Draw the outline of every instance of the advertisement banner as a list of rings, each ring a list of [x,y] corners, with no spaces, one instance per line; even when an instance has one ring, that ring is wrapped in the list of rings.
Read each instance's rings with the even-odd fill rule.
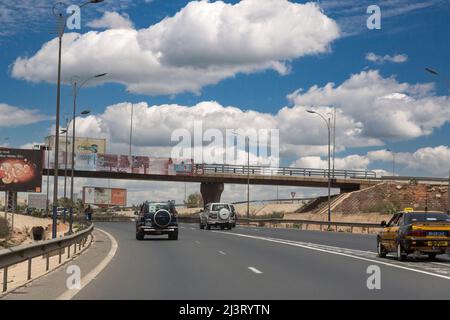
[[[95,188],[91,187],[84,187],[83,190],[83,202],[86,204],[94,204],[95,202]]]
[[[127,189],[113,188],[91,187],[83,187],[83,204],[89,204],[103,206],[125,206],[127,201]]]
[[[75,158],[75,170],[86,171],[95,171],[96,169],[97,158],[97,154],[77,154]],[[67,166],[70,167],[70,165]]]
[[[132,159],[132,173],[143,174],[147,174],[149,170],[150,165],[150,161],[149,157],[143,156],[133,156]]]
[[[111,205],[122,206],[126,206],[127,202],[127,190],[125,189],[118,189],[114,188],[116,189],[111,189]]]
[[[28,208],[40,209],[42,210],[46,209],[46,203],[47,198],[45,194],[28,194]]]
[[[41,150],[9,149],[11,148],[0,148],[0,191],[31,192],[41,193],[42,177],[43,154]]]
[[[191,159],[173,159],[172,162],[173,167],[173,172],[177,175],[192,175],[193,173],[193,160]],[[171,171],[169,169],[169,175]]]
[[[119,155],[118,158],[118,166],[117,170],[118,172],[127,173],[131,173],[131,162],[132,160],[130,156],[126,155]]]
[[[80,170],[85,170],[81,168],[90,168],[92,161],[96,159],[93,155],[106,152],[106,139],[88,138],[78,137],[80,138],[75,138],[75,167],[79,166]],[[58,159],[60,168],[62,168],[65,164],[66,139],[65,135],[60,135],[59,140],[59,146]],[[72,141],[72,137],[68,135],[67,142],[67,166],[71,167]],[[49,146],[51,150],[55,150],[55,136],[50,136],[45,139],[46,146]],[[50,168],[54,168],[54,151],[50,151]]]
[[[149,158],[149,170],[148,174],[161,175],[167,175],[168,173],[169,159],[163,158]]]
[[[95,188],[95,203],[93,204],[102,205],[107,205],[111,204],[111,189],[105,188]]]
[[[97,157],[96,170],[99,171],[113,172],[117,172],[118,166],[118,155],[108,154],[98,154]]]

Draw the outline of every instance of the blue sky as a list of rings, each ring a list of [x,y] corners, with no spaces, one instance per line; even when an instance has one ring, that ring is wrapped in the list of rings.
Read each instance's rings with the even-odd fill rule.
[[[83,70],[87,58],[73,57],[73,61],[63,61],[63,74],[80,70],[83,76],[93,72],[109,72],[113,75],[104,83],[82,89],[79,100],[79,110],[89,108],[94,115],[88,120],[80,120],[80,133],[90,135],[100,132],[110,138],[113,151],[126,152],[126,146],[120,134],[102,131],[108,125],[106,107],[123,103],[148,103],[143,109],[166,104],[191,107],[203,102],[216,102],[225,114],[227,106],[233,106],[244,112],[251,110],[262,116],[269,113],[279,126],[287,126],[280,142],[287,150],[281,154],[281,164],[323,167],[326,156],[323,151],[326,136],[324,131],[316,130],[316,136],[309,137],[309,128],[304,129],[307,141],[294,139],[289,136],[297,124],[282,122],[295,117],[281,117],[280,110],[287,107],[291,113],[297,105],[300,111],[312,104],[318,105],[319,111],[327,112],[326,105],[332,104],[342,109],[342,115],[350,123],[348,128],[337,120],[343,132],[338,138],[338,158],[342,159],[339,165],[344,168],[369,168],[388,175],[391,168],[391,157],[385,150],[389,148],[398,152],[398,174],[443,176],[449,169],[442,169],[449,161],[450,114],[449,89],[444,80],[425,72],[424,67],[429,66],[439,70],[442,75],[450,76],[449,52],[450,6],[447,0],[410,1],[406,0],[378,1],[344,1],[326,0],[315,2],[318,9],[313,11],[321,20],[308,23],[299,19],[299,30],[294,33],[289,26],[295,25],[295,15],[289,5],[307,3],[300,1],[270,0],[274,5],[274,15],[279,10],[290,10],[284,30],[283,21],[274,20],[281,29],[267,36],[281,41],[275,41],[272,48],[261,48],[271,58],[263,62],[257,50],[243,48],[243,60],[233,59],[237,52],[233,49],[231,36],[220,40],[225,48],[193,48],[189,57],[190,48],[182,48],[188,57],[170,52],[178,45],[171,39],[162,38],[169,49],[163,48],[171,67],[183,77],[185,67],[201,69],[203,61],[219,71],[204,76],[214,80],[195,83],[199,76],[188,75],[186,82],[194,82],[198,87],[191,90],[185,82],[179,84],[182,89],[168,92],[150,87],[155,79],[148,80],[147,87],[137,89],[131,75],[114,65],[115,57],[109,57],[105,65],[108,70]],[[24,110],[31,120],[23,121],[11,116],[0,115],[0,139],[8,138],[7,145],[17,147],[40,141],[49,134],[55,112],[56,87],[52,78],[42,72],[41,66],[53,67],[56,56],[49,58],[41,47],[56,36],[52,32],[55,22],[51,12],[52,1],[43,1],[35,8],[26,0],[16,1],[12,4],[3,0],[0,3],[0,16],[4,22],[0,28],[0,105],[8,105],[15,115]],[[81,35],[93,30],[100,34],[117,27],[114,23],[126,21],[134,26],[130,30],[144,30],[185,11],[194,2],[177,0],[127,1],[111,1],[83,8]],[[221,12],[226,24],[235,14],[244,20],[256,12],[264,17],[269,12],[247,6]],[[372,4],[380,5],[382,16],[380,30],[370,30],[366,28],[367,7]],[[136,148],[138,153],[158,153],[166,144],[156,141],[146,145],[143,136]],[[63,85],[61,100],[63,115],[69,112],[71,104],[70,86]],[[119,14],[112,25],[96,28],[90,27],[93,21],[105,21],[105,12]],[[36,65],[24,64],[20,70],[15,64],[18,56],[28,60],[40,53],[44,56],[37,59]],[[263,31],[248,39],[257,49],[266,36]],[[329,91],[307,94],[308,89],[316,85],[320,90],[330,82],[335,84]],[[175,23],[163,27],[176,33],[183,23],[189,23],[189,17]],[[397,100],[378,103],[379,99],[395,93],[405,94]],[[262,65],[270,60],[282,63],[288,71]],[[320,121],[302,112],[299,119],[321,126]],[[361,131],[348,139],[352,123],[358,124]],[[189,43],[180,46],[198,46],[194,35],[187,35]],[[360,75],[353,81],[362,87],[344,86],[354,75]],[[370,92],[381,87],[382,97],[370,96]],[[210,2],[195,7],[215,11]],[[301,42],[316,41],[309,38],[319,39],[306,49]],[[368,52],[379,58],[372,62],[367,57]],[[163,70],[158,80],[171,76]],[[326,22],[329,18],[334,25],[321,28]],[[354,101],[365,101],[366,105],[356,106]],[[390,121],[373,120],[381,115]],[[306,153],[305,146],[318,148]],[[143,32],[142,39],[152,41],[155,32],[149,40]],[[406,58],[395,61],[394,57],[401,55]],[[236,4],[240,1],[223,1],[228,4]],[[226,54],[234,55],[231,64]],[[219,52],[218,58],[207,51]],[[397,125],[401,127],[398,131],[391,129]],[[98,50],[113,50],[106,46]],[[408,111],[408,99],[413,99]],[[303,122],[299,122],[297,130],[301,129]],[[202,57],[202,51],[206,51],[207,57]],[[287,97],[300,89],[295,96]],[[142,73],[142,83],[147,80]],[[339,34],[330,36],[337,29]],[[208,28],[206,22],[200,28]],[[88,45],[86,40],[79,45]]]

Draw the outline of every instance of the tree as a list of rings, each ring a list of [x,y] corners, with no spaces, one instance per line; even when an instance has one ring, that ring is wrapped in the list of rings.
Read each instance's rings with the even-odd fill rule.
[[[197,193],[190,194],[188,197],[186,202],[185,203],[188,208],[194,208],[203,207],[203,199],[200,193],[196,192]]]
[[[62,197],[64,198],[59,198],[58,201],[58,207],[69,208],[71,206],[71,202],[69,198],[66,198]]]

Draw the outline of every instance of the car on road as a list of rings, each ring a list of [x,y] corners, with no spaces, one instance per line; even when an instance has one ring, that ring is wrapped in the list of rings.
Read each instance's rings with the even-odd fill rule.
[[[408,254],[414,254],[418,256],[422,254],[428,255],[430,259],[434,259],[437,254],[450,253],[450,217],[447,213],[439,212],[413,211],[403,211],[395,214],[387,224],[384,220],[380,225],[384,228],[377,236],[377,251],[379,257],[384,257],[391,252],[396,252],[398,260],[405,260]]]
[[[136,240],[144,240],[145,235],[168,235],[169,240],[178,240],[178,229],[177,212],[174,203],[170,201],[166,202],[150,202],[146,201],[141,206],[139,212],[136,212],[137,216],[136,221]]]
[[[236,226],[236,212],[234,207],[232,204],[224,203],[208,203],[205,207],[200,213],[199,221],[200,229],[205,229],[205,227],[208,231],[212,227],[216,227],[222,229],[222,230],[226,228],[229,230]]]

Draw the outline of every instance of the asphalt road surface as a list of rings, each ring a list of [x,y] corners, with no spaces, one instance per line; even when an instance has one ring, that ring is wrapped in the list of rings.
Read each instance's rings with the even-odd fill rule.
[[[181,224],[179,241],[170,241],[163,237],[150,237],[143,241],[135,240],[134,223],[96,223],[97,227],[110,233],[118,243],[118,249],[110,263],[90,282],[75,295],[73,299],[262,299],[450,299],[450,261],[447,256],[440,256],[437,261],[431,262],[425,258],[409,259],[405,262],[397,262],[394,256],[383,259],[377,258],[375,252],[376,247],[375,236],[343,233],[278,229],[239,227],[231,231],[201,230],[194,224]],[[380,271],[380,289],[368,289],[369,266],[378,266]],[[61,284],[52,283],[52,276],[42,280],[41,285],[56,286]],[[106,238],[96,245],[111,246]],[[78,263],[83,264],[83,259],[89,259],[88,253],[80,257]],[[23,293],[20,298],[28,298]]]

